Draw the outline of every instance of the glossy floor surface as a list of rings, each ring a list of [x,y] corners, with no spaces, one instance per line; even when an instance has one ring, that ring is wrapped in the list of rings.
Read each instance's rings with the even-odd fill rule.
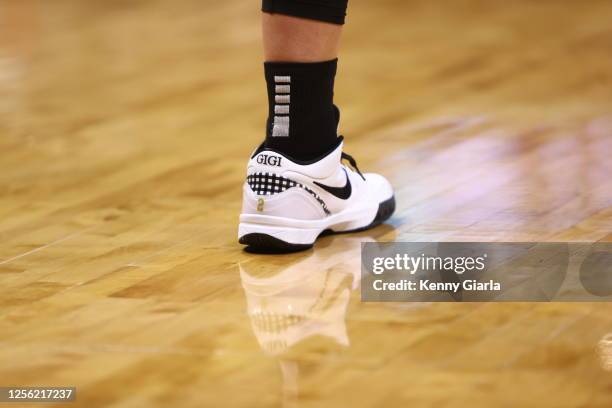
[[[335,98],[343,110],[341,129],[347,141],[345,150],[357,158],[361,168],[385,173],[396,187],[398,208],[390,222],[366,233],[324,237],[311,252],[280,256],[246,254],[235,240],[247,156],[261,139],[266,110],[261,57],[258,3],[243,1],[23,1],[0,0],[0,385],[77,386],[77,407],[600,407],[612,407],[612,305],[608,303],[495,304],[361,303],[359,293],[359,257],[361,241],[612,241],[612,4],[608,1],[424,1],[388,0],[352,2],[343,41]]]

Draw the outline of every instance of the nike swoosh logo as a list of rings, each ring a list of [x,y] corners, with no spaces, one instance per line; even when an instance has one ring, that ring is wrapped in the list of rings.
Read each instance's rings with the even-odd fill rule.
[[[351,196],[352,190],[348,175],[345,169],[343,169],[345,173],[346,179],[346,184],[342,187],[334,187],[325,185],[314,181],[314,183],[318,186],[336,197],[340,199],[346,200]]]

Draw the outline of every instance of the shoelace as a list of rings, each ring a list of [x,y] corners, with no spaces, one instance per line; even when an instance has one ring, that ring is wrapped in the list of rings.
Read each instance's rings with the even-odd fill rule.
[[[350,155],[344,152],[342,152],[341,156],[341,160],[343,159],[348,161],[351,166],[361,177],[365,182],[365,178],[358,168],[357,164],[354,158]]]

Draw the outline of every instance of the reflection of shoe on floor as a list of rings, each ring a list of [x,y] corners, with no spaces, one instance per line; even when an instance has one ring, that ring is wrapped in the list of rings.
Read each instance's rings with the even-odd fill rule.
[[[281,355],[297,344],[313,336],[321,336],[330,338],[339,345],[348,346],[349,342],[346,331],[345,317],[351,289],[357,288],[360,270],[359,264],[351,265],[348,273],[332,264],[326,265],[325,261],[313,254],[303,260],[288,267],[274,276],[260,278],[247,273],[249,263],[240,264],[240,274],[247,301],[248,314],[256,337],[260,345],[265,352],[272,355]]]
[[[389,182],[381,175],[369,173],[361,175],[353,158],[342,152],[342,140],[335,149],[320,159],[308,163],[295,161],[278,152],[260,147],[249,161],[246,182],[243,188],[243,204],[239,228],[239,242],[253,248],[282,250],[289,251],[310,248],[322,231],[342,232],[366,229],[381,223],[390,217],[395,208],[393,191]],[[347,159],[353,168],[341,164],[342,159]]]

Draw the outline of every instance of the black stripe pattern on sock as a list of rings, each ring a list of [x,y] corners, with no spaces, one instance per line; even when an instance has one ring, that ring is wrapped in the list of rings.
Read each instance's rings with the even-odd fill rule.
[[[323,209],[326,215],[330,215],[331,213],[322,198],[311,189],[301,183],[289,179],[273,173],[255,173],[247,176],[247,183],[253,192],[258,195],[265,196],[269,196],[281,193],[293,187],[301,188],[313,196]]]

